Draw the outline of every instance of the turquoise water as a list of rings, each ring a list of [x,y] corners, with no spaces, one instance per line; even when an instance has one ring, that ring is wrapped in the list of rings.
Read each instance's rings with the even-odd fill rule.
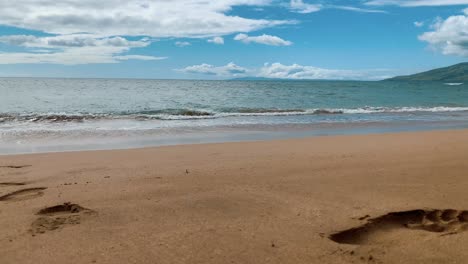
[[[89,142],[111,138],[120,143],[130,139],[141,138],[159,140],[169,135],[185,136],[189,133],[201,133],[219,131],[237,132],[284,130],[306,131],[320,128],[335,129],[344,133],[351,127],[368,127],[371,123],[391,131],[393,126],[403,125],[407,127],[435,127],[439,124],[465,128],[468,122],[468,88],[464,85],[450,85],[442,83],[428,83],[333,81],[219,81],[153,80],[89,79],[24,79],[6,78],[0,80],[0,148],[19,149],[36,144],[48,144],[52,141],[70,143],[89,138]]]

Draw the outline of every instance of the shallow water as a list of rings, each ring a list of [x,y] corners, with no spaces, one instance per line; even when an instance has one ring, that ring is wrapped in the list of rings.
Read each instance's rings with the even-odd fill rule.
[[[221,142],[236,139],[242,140],[275,138],[284,133],[284,137],[303,136],[318,134],[343,134],[370,131],[384,132],[389,131],[452,128],[466,127],[468,123],[468,90],[464,84],[455,86],[442,83],[418,82],[414,83],[394,82],[318,81],[212,81],[156,80],[90,79],[32,79],[0,78],[0,153],[33,152],[39,151],[83,149],[85,145],[90,147],[86,149],[160,145],[175,143]]]

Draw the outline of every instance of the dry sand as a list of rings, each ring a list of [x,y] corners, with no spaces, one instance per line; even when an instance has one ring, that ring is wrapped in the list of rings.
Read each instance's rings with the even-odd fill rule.
[[[238,263],[468,263],[468,232],[464,232],[468,219],[468,183],[468,130],[323,137],[276,141],[177,146],[127,150],[40,154],[0,157],[0,263]]]

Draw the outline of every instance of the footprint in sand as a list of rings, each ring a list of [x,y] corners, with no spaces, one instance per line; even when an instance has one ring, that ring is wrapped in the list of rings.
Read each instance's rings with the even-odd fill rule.
[[[421,230],[440,233],[444,235],[456,234],[468,230],[468,211],[463,211],[451,209],[439,210],[421,210],[417,210],[398,212],[394,212],[375,218],[368,219],[367,223],[363,225],[336,233],[329,236],[330,239],[338,243],[347,244],[371,244],[377,241],[387,233],[398,229]]]
[[[48,231],[51,231],[59,229],[67,225],[75,225],[79,224],[83,218],[87,216],[93,215],[96,213],[89,209],[82,207],[79,204],[65,203],[64,204],[45,208],[40,211],[36,214],[40,216],[32,223],[30,231],[33,236],[37,234],[42,234]]]
[[[0,176],[8,175],[10,176],[17,175],[21,175],[29,173],[27,169],[22,169],[25,168],[33,166],[31,165],[0,165]]]
[[[21,186],[26,185],[26,183],[20,182],[0,182],[0,186]]]
[[[0,166],[0,168],[6,168],[15,169],[19,169],[32,166],[33,165],[4,165]]]
[[[2,196],[0,196],[0,201],[19,201],[31,199],[39,197],[43,195],[43,190],[47,189],[47,187],[39,187],[35,188],[30,188],[18,190],[7,194]]]

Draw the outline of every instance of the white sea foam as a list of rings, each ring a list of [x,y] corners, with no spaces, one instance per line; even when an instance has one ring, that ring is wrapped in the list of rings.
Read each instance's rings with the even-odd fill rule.
[[[231,109],[227,112],[219,112],[207,110],[189,110],[185,109],[179,110],[159,110],[141,113],[139,112],[133,113],[117,114],[65,113],[15,114],[0,114],[0,123],[17,122],[45,122],[49,123],[66,122],[83,122],[93,120],[110,120],[121,119],[144,120],[152,119],[161,120],[184,120],[211,119],[232,117],[279,116],[319,115],[365,114],[390,113],[426,113],[461,112],[468,111],[468,107],[456,107],[439,106],[435,107],[374,107],[352,108],[335,108],[313,109],[294,109],[290,110],[284,109],[237,109]]]

